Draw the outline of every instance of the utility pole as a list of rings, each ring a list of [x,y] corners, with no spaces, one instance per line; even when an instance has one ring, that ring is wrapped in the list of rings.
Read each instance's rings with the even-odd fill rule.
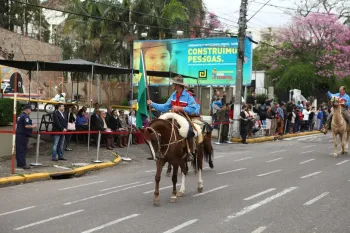
[[[240,119],[239,121],[241,109],[242,95],[241,91],[242,91],[243,70],[244,56],[244,43],[246,35],[247,21],[247,10],[248,0],[241,0],[240,15],[238,25],[239,23],[239,30],[238,37],[239,41],[238,48],[237,65],[236,82],[235,94],[234,111],[234,120],[233,125],[234,135],[235,137],[239,137],[240,133]]]

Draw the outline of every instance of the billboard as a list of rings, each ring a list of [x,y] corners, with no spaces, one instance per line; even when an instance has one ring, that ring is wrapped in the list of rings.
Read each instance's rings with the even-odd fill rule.
[[[150,40],[134,41],[134,55],[133,59],[134,69],[139,69],[140,53],[142,48],[145,61],[146,70],[159,71],[168,71],[184,75],[198,78],[198,83],[203,86],[212,85],[234,86],[236,81],[236,70],[238,50],[238,38],[216,38],[168,40]],[[251,81],[252,67],[252,42],[245,38],[245,48],[243,72],[243,85],[250,85]],[[169,78],[153,77],[148,77],[149,84],[159,86],[169,86]],[[186,79],[186,83],[190,85],[197,85],[197,79]],[[137,85],[140,75],[135,75],[133,82]]]

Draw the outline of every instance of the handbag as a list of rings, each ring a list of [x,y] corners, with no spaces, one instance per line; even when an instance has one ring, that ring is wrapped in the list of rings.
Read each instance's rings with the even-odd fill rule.
[[[71,131],[75,131],[76,130],[75,123],[72,123],[68,122],[68,126],[67,129]]]

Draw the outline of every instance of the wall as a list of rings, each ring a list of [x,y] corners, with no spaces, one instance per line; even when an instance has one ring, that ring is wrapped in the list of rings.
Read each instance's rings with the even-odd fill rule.
[[[61,51],[59,47],[42,42],[2,28],[0,28],[0,37],[1,45],[2,49],[14,54],[14,60],[27,61],[34,61],[38,60],[43,61],[60,61],[62,56]],[[39,83],[37,83],[37,77],[36,72],[32,72],[32,81],[31,88],[32,92],[36,93],[39,89],[43,89],[44,93],[48,92],[47,87],[44,86],[45,81],[47,84],[49,79],[57,79],[58,77],[62,77],[62,72],[39,72]],[[23,79],[26,90],[28,90],[29,84],[29,80],[27,75]],[[22,73],[26,75],[28,71],[22,71]],[[35,69],[35,67],[32,68]]]

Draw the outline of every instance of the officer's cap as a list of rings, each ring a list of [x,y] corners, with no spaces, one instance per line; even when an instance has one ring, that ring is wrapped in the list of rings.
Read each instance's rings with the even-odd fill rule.
[[[31,109],[31,105],[28,104],[24,106],[23,109],[23,110],[30,109]]]

